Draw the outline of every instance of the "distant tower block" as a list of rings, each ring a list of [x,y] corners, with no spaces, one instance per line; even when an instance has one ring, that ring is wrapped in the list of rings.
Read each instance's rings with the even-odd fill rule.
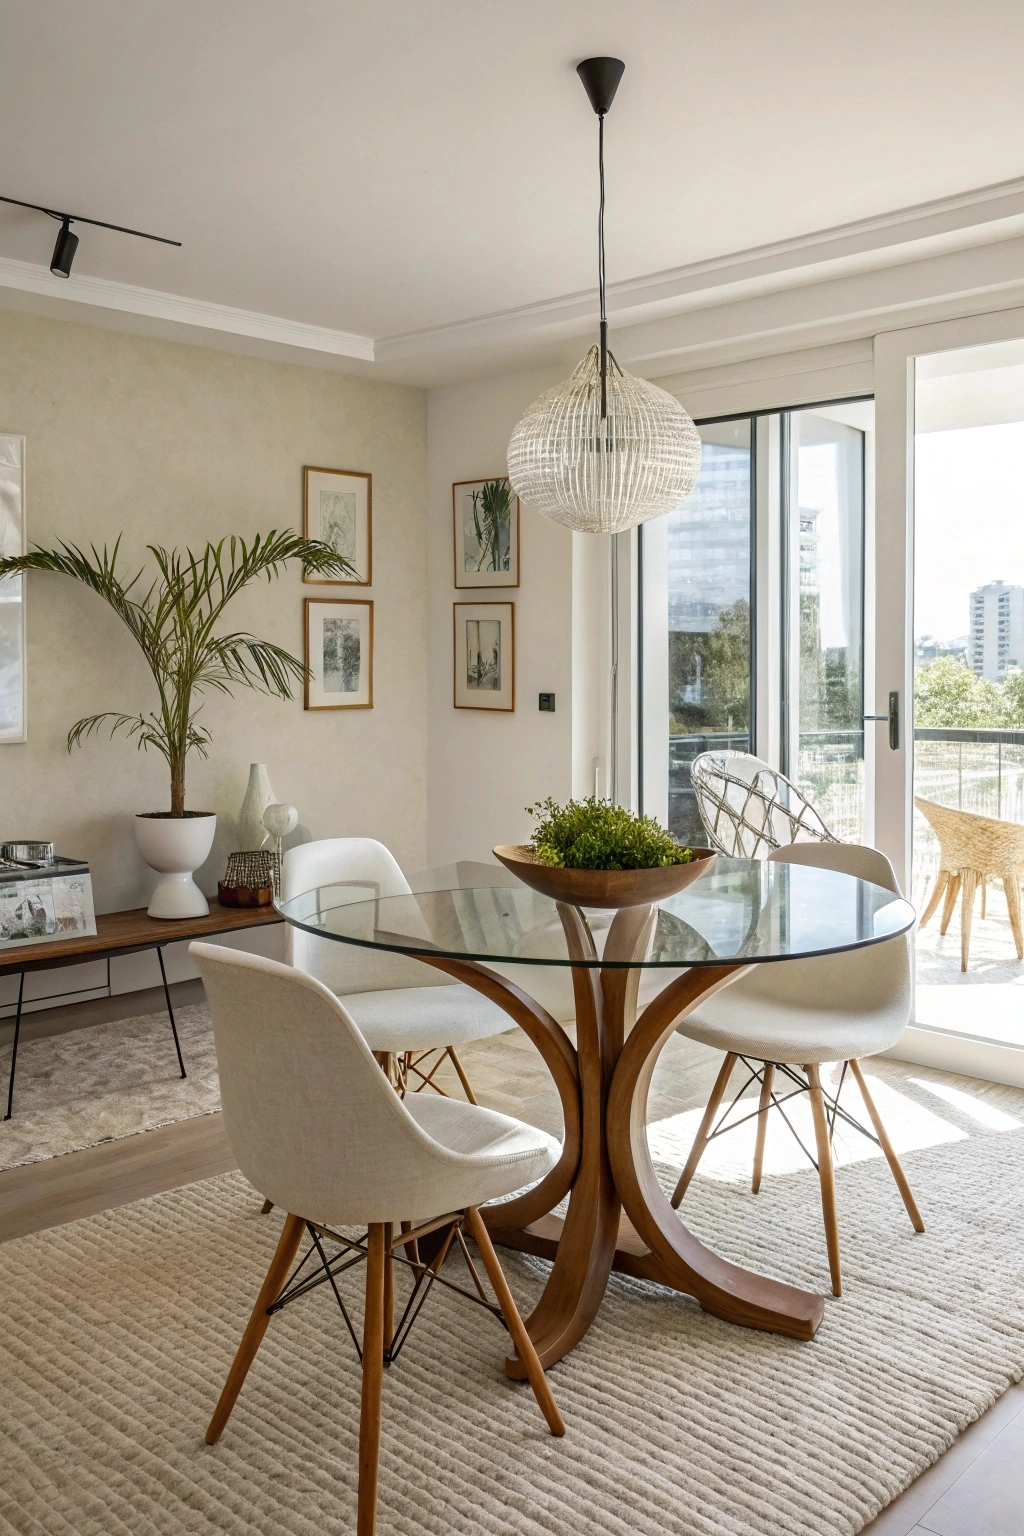
[[[1024,668],[1024,587],[993,580],[970,594],[970,630],[968,642],[968,662],[976,675],[994,681],[1002,680],[1009,668]]]

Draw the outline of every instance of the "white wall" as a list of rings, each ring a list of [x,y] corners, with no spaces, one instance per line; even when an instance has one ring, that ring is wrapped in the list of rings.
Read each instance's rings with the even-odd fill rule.
[[[303,586],[299,569],[241,595],[228,618],[303,655],[303,598],[316,593],[373,599],[375,606],[374,709],[364,711],[304,712],[301,695],[289,704],[244,691],[233,701],[212,695],[202,713],[214,736],[209,761],[190,760],[186,804],[218,812],[217,843],[198,879],[212,892],[232,850],[250,761],[266,761],[276,795],[294,804],[314,836],[361,833],[381,837],[410,868],[426,857],[426,396],[419,390],[10,312],[0,312],[0,430],[27,436],[27,525],[30,542],[111,543],[123,529],[125,568],[143,562],[147,542],[202,546],[208,538],[302,525],[302,467],[306,464],[365,470],[373,474],[373,588]],[[89,860],[99,912],[146,903],[153,881],[134,846],[132,815],[170,804],[163,759],[138,753],[131,742],[94,739],[69,756],[65,744],[68,728],[82,715],[106,709],[138,711],[153,705],[153,688],[144,664],[116,618],[96,596],[57,575],[28,576],[28,741],[0,746],[0,836],[53,839],[60,850]]]
[[[524,807],[549,795],[561,800],[592,790],[592,758],[602,752],[602,676],[606,676],[607,541],[575,535],[521,507],[520,588],[480,592],[479,597],[514,601],[516,634],[516,708],[512,714],[453,708],[453,601],[473,600],[474,593],[454,589],[452,483],[506,473],[506,443],[517,420],[532,398],[564,376],[561,368],[433,389],[428,402],[429,766],[428,770],[429,858],[434,866],[460,859],[487,859],[494,843],[527,840],[532,824]],[[555,714],[538,711],[538,692],[556,693]]]

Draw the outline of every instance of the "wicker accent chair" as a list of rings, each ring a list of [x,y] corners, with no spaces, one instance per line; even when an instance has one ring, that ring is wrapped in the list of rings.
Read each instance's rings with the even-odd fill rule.
[[[730,857],[765,858],[772,850],[801,841],[840,842],[826,825],[820,815],[788,778],[754,755],[745,753],[706,752],[696,757],[690,769],[700,817],[712,847]]]
[[[921,928],[930,920],[944,896],[939,933],[946,934],[959,893],[961,900],[961,972],[967,972],[975,897],[980,884],[982,895],[981,918],[986,916],[987,879],[996,878],[1002,881],[1018,960],[1024,959],[1024,938],[1021,920],[1020,884],[1024,862],[1024,825],[967,812],[916,797],[914,803],[935,832],[940,844],[940,868],[920,921]]]

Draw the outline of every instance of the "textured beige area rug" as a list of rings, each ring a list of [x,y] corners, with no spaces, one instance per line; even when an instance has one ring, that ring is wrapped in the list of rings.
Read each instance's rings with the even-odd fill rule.
[[[615,1276],[596,1326],[550,1377],[569,1429],[564,1441],[550,1438],[528,1390],[502,1377],[503,1333],[489,1315],[444,1293],[429,1303],[404,1354],[385,1378],[380,1530],[385,1533],[654,1536],[827,1536],[858,1531],[983,1412],[1024,1368],[1024,1317],[1020,1281],[1024,1211],[1024,1130],[1003,1128],[906,1154],[906,1165],[930,1229],[913,1235],[884,1164],[874,1159],[840,1169],[839,1188],[847,1294],[829,1302],[816,1340],[806,1345],[734,1327],[702,1314],[691,1300]],[[232,1174],[0,1246],[0,1531],[26,1536],[279,1532],[297,1536],[353,1531],[359,1375],[340,1315],[325,1286],[275,1318],[220,1445],[203,1445],[205,1426],[280,1229],[239,1174]],[[740,1185],[698,1176],[686,1200],[687,1220],[724,1255],[821,1291],[827,1283],[815,1176],[811,1171],[769,1177],[756,1199]],[[539,1290],[546,1266],[508,1253],[509,1280],[524,1309]]]
[[[0,1169],[30,1163],[218,1110],[221,1105],[214,1044],[207,1006],[203,1003],[176,1009],[175,1016],[188,1077],[180,1077],[169,1021],[165,1012],[94,1025],[19,1045],[13,1118],[0,1124]],[[6,1087],[11,1055],[9,1047],[0,1053],[0,1079]]]

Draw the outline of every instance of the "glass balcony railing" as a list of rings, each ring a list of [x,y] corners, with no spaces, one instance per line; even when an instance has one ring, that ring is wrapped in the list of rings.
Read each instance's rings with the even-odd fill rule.
[[[1007,821],[1024,823],[1024,731],[983,728],[922,727],[915,729],[914,795],[947,806]],[[937,838],[922,814],[914,812],[914,896],[919,902],[938,868],[939,847]]]

